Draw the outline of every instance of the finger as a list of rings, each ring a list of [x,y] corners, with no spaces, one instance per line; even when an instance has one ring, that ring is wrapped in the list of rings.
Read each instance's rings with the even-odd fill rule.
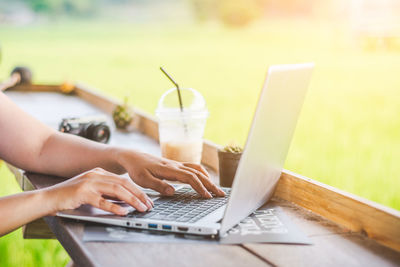
[[[174,194],[175,190],[173,186],[153,175],[150,172],[146,171],[145,176],[143,180],[140,184],[142,186],[148,188],[150,188],[164,195],[171,196]]]
[[[147,206],[149,210],[153,208],[154,204],[152,200],[141,190],[136,185],[131,179],[128,179],[116,176],[118,177],[115,178],[120,180],[119,181],[121,184],[123,186],[130,192],[137,197]]]
[[[220,196],[225,196],[225,193],[219,188],[207,177],[201,172],[197,170],[187,167],[184,166],[180,168],[194,173],[195,173],[200,180],[207,189],[215,194],[215,195]]]
[[[199,164],[189,163],[183,163],[183,165],[190,168],[195,169],[198,171],[199,171],[205,175],[206,177],[210,178],[210,174],[207,171],[203,166]]]
[[[99,174],[99,177],[100,175],[102,181],[108,181],[112,183],[116,183],[121,185],[122,186],[132,194],[136,196],[142,203],[146,205],[148,209],[153,209],[151,208],[155,205],[154,204],[150,198],[142,191],[136,186],[134,182],[130,179],[125,178],[109,172],[107,172],[103,174]]]
[[[170,168],[165,168],[165,173],[172,172],[173,172],[177,180],[191,185],[193,189],[199,193],[202,196],[206,198],[212,198],[212,195],[210,194],[202,183],[197,176],[192,172],[183,169],[173,168],[172,168],[168,167]]]
[[[125,202],[133,207],[137,210],[141,212],[147,211],[147,210],[151,208],[151,207],[146,206],[145,203],[141,202],[139,198],[130,192],[120,184],[107,182],[100,182],[96,184],[100,193],[113,197],[115,197]]]
[[[96,207],[105,211],[111,212],[118,215],[123,216],[127,214],[128,212],[129,211],[119,205],[113,203],[108,201],[102,197],[98,196],[97,198],[90,198],[93,200],[89,201],[89,205],[90,204],[95,207]]]
[[[124,179],[123,184],[124,187],[130,192],[136,196],[144,203],[145,203],[149,210],[151,210],[154,206],[154,204],[150,197],[148,197],[146,193],[145,193],[136,186],[132,180],[128,179]]]

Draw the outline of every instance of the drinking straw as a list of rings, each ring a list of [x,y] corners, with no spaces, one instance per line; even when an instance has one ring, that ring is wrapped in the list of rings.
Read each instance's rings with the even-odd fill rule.
[[[160,69],[167,77],[176,87],[178,94],[179,103],[180,107],[180,109],[183,113],[183,105],[180,91],[180,87],[179,86],[169,74],[161,67],[160,68]]]
[[[179,86],[171,76],[161,67],[160,68],[160,69],[167,77],[175,86],[177,90],[179,103],[181,112],[183,112],[183,104]],[[185,131],[186,134],[187,132],[187,126],[183,118],[184,127]]]

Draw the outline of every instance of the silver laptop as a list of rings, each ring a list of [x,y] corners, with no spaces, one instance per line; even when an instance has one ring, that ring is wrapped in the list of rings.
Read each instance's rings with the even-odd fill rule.
[[[151,190],[146,190],[155,203],[154,209],[148,212],[141,213],[130,207],[131,211],[125,216],[119,216],[100,210],[89,205],[84,205],[77,209],[58,212],[57,216],[101,223],[143,229],[203,235],[222,235],[268,201],[272,196],[282,170],[306,93],[314,65],[312,62],[303,64],[275,65],[270,67],[261,93],[243,154],[231,189],[224,188],[227,197],[215,197],[211,199],[203,199],[192,189],[188,186],[181,186],[177,188],[174,196],[168,197],[162,196]],[[122,202],[121,205],[128,206]]]

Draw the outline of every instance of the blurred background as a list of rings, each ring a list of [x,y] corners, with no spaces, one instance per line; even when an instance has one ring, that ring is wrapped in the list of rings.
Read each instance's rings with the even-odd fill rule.
[[[393,0],[152,0],[0,0],[0,43],[2,50],[0,69],[0,80],[6,79],[15,65],[27,65],[34,71],[34,82],[49,84],[80,81],[95,87],[106,94],[121,99],[127,95],[131,104],[153,114],[159,97],[172,86],[159,71],[159,66],[165,67],[182,86],[195,88],[205,96],[210,113],[205,137],[219,144],[226,144],[232,141],[244,145],[260,88],[263,83],[268,66],[272,64],[293,63],[315,61],[316,67],[285,167],[290,170],[398,210],[400,209],[400,102],[400,1]],[[63,266],[69,261],[69,257],[57,241],[23,240],[20,229],[0,239],[0,266]],[[19,188],[4,164],[0,164],[1,196],[19,192]]]

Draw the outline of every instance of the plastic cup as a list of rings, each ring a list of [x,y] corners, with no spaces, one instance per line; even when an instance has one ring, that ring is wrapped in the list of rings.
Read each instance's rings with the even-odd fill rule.
[[[156,115],[159,121],[159,139],[161,147],[162,156],[166,158],[182,162],[199,163],[201,162],[203,143],[203,136],[208,114],[205,101],[202,95],[196,90],[189,88],[180,89],[182,98],[183,110],[179,105],[177,93],[177,89],[173,88],[163,94],[159,101],[158,107],[156,111]]]

